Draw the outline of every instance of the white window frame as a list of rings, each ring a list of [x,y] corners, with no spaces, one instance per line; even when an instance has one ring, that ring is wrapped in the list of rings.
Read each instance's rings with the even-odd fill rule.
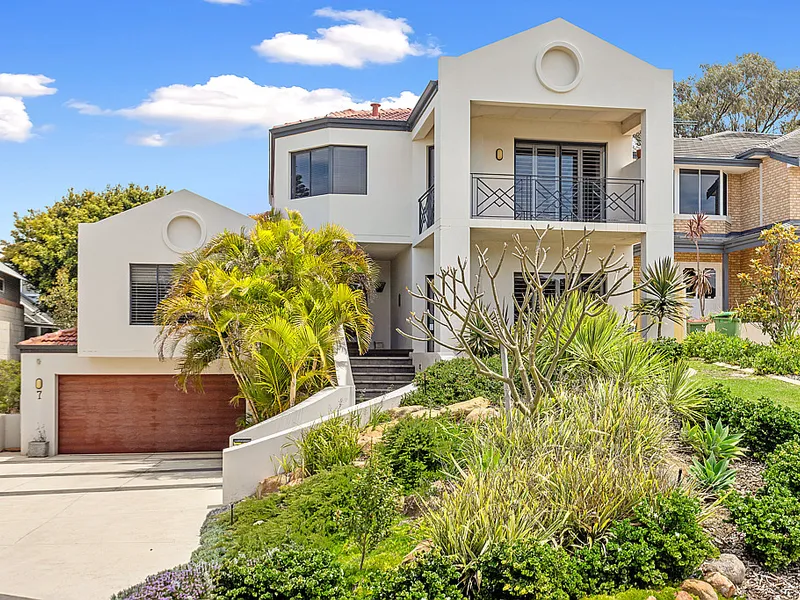
[[[724,194],[724,206],[725,214],[721,215],[710,214],[706,214],[707,218],[711,220],[730,221],[730,175],[723,170],[704,167],[700,165],[696,166],[688,165],[677,165],[674,174],[673,188],[674,194],[674,213],[677,218],[688,219],[692,217],[695,213],[680,213],[680,172],[683,170],[693,170],[711,172],[718,172],[720,177],[721,187],[725,185]]]

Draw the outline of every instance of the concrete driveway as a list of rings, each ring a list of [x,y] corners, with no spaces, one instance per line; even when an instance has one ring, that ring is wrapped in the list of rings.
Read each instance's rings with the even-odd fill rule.
[[[17,454],[0,453],[0,596],[31,598],[38,600],[105,600],[121,589],[139,582],[150,574],[187,561],[199,541],[199,529],[208,511],[221,503],[221,454],[216,453],[59,456],[47,459],[28,459]]]

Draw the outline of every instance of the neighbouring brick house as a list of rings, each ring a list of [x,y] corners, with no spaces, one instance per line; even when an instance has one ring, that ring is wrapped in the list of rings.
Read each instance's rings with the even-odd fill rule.
[[[697,138],[675,138],[674,143],[674,238],[675,260],[686,270],[696,268],[695,245],[685,237],[688,219],[696,212],[708,214],[710,233],[700,242],[701,268],[709,270],[714,289],[706,300],[706,314],[734,308],[746,298],[748,293],[736,275],[748,270],[761,231],[779,222],[800,225],[800,130],[782,136],[747,132],[723,132]],[[694,298],[692,314],[699,317],[699,302]]]

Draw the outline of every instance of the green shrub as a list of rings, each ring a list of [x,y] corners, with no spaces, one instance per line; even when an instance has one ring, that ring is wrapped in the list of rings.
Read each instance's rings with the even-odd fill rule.
[[[800,496],[800,442],[796,441],[792,441],[781,445],[772,453],[766,457],[766,463],[767,467],[763,475],[766,482],[770,485],[780,485],[785,487],[791,491],[796,496]]]
[[[439,361],[416,375],[414,379],[417,389],[403,397],[402,405],[444,406],[471,399],[480,396],[496,402],[501,401],[503,396],[503,386],[500,382],[478,375],[475,367],[469,358],[459,357],[449,360]],[[492,357],[487,360],[499,370],[499,358]]]
[[[677,491],[668,496],[660,495],[651,500],[645,500],[636,507],[634,519],[627,519],[617,522],[610,528],[608,542],[581,549],[576,553],[586,589],[592,592],[610,593],[626,588],[660,588],[670,583],[679,582],[692,575],[705,559],[717,552],[698,522],[701,509],[698,501]]]
[[[221,600],[336,600],[350,597],[350,591],[346,589],[344,572],[329,552],[317,550],[290,548],[282,549],[272,548],[259,558],[237,558],[224,562],[214,576],[217,597]]]
[[[693,462],[689,470],[690,473],[704,489],[710,492],[715,493],[728,489],[735,483],[736,471],[730,464],[729,459],[717,459],[713,453],[700,460],[693,458]]]
[[[358,423],[354,418],[335,416],[313,427],[302,436],[296,443],[299,450],[305,474],[312,475],[332,468],[336,466],[351,464],[360,455],[361,451],[358,441],[359,431]]]
[[[800,441],[800,413],[779,405],[769,398],[761,398],[757,400],[747,400],[733,395],[728,388],[718,384],[706,389],[706,395],[710,398],[707,408],[707,418],[713,422],[720,420],[732,429],[743,434],[742,441],[757,456],[765,456],[775,450],[777,446],[790,441]]]
[[[20,361],[16,360],[0,360],[0,414],[19,412],[20,402],[20,391],[21,387],[20,378]]]
[[[800,498],[796,497],[785,487],[778,485],[769,485],[762,488],[754,495],[741,496],[735,493],[729,497],[727,502],[731,515],[731,519],[745,538],[745,548],[770,571],[776,571],[800,561]]]
[[[430,418],[406,418],[386,430],[377,449],[380,458],[387,466],[403,491],[408,492],[415,490],[423,483],[432,481],[441,476],[442,469],[451,462],[451,458],[457,455],[468,430],[466,426],[458,424],[445,417]]]
[[[389,473],[382,469],[374,457],[359,474],[354,486],[353,495],[353,507],[346,522],[349,535],[356,541],[360,551],[359,569],[363,569],[366,554],[375,548],[378,543],[387,536],[397,514],[396,505],[396,489]]]
[[[744,452],[740,445],[743,435],[739,433],[731,433],[728,426],[723,425],[722,421],[718,419],[713,426],[707,419],[702,425],[684,426],[682,433],[684,438],[701,457],[708,458],[712,455],[720,459],[732,459],[742,456]]]
[[[755,357],[761,350],[763,346],[741,338],[729,337],[717,332],[694,332],[686,337],[682,344],[683,356],[699,358],[709,362],[724,362],[750,368]]]
[[[674,338],[663,337],[646,342],[659,353],[670,361],[676,361],[683,356],[683,350],[681,344]]]
[[[800,345],[797,340],[790,340],[777,345],[764,346],[753,359],[751,365],[759,374],[800,375]]]
[[[291,543],[302,546],[328,549],[337,544],[343,543],[347,538],[344,522],[353,507],[354,485],[359,472],[355,466],[344,466],[309,477],[300,485],[283,489],[262,499],[249,498],[234,506],[234,525],[229,531],[228,552],[231,557],[242,553],[255,557],[270,548]],[[223,525],[229,517],[227,511],[217,518]]]
[[[511,543],[496,545],[477,562],[480,583],[476,599],[481,600],[568,600],[579,596],[582,587],[581,578],[575,561],[564,549],[549,545],[528,541],[519,541]]]
[[[377,573],[369,583],[368,599],[373,600],[457,600],[464,597],[458,587],[460,574],[453,564],[435,553],[429,553],[408,564],[403,565],[396,569]]]

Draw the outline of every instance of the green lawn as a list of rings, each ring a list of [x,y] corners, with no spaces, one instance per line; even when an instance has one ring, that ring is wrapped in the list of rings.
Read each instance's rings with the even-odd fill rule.
[[[705,384],[721,383],[729,387],[735,395],[749,399],[755,399],[765,396],[769,397],[778,403],[794,410],[800,411],[800,385],[795,385],[764,376],[757,376],[699,361],[691,360],[689,365],[698,371],[697,377],[699,381]]]

